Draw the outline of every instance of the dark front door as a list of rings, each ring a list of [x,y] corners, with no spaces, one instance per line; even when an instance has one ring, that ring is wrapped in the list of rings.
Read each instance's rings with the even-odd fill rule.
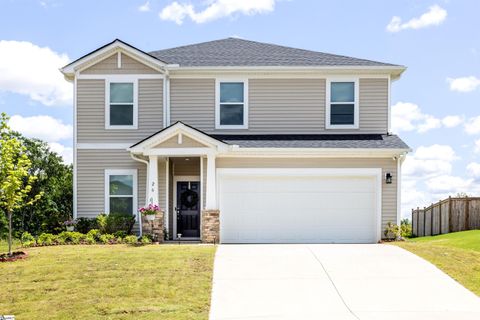
[[[177,233],[182,235],[181,237],[200,237],[200,183],[196,181],[179,181],[177,184],[177,206],[176,210],[177,214]]]

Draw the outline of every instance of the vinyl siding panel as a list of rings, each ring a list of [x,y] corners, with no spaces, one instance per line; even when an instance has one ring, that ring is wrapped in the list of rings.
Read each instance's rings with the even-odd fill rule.
[[[104,143],[108,142],[125,143],[135,143],[156,132],[163,128],[163,79],[140,79],[138,82],[138,129],[127,129],[123,130],[115,129],[105,129],[105,80],[78,79],[77,84],[77,143]]]
[[[81,74],[158,74],[159,72],[147,66],[125,54],[121,54],[121,68],[118,68],[117,61],[117,53],[114,54],[102,60],[88,68],[82,71]]]
[[[215,130],[215,79],[171,79],[171,123],[182,121],[208,133],[223,133],[236,134],[240,133],[265,134],[346,133],[386,133],[388,124],[388,79],[365,78],[359,80],[359,129],[350,129],[346,130],[336,129],[325,130],[326,96],[326,79],[249,79],[248,129],[232,130]]]
[[[77,152],[77,213],[78,217],[85,217],[92,218],[105,211],[105,169],[137,169],[137,183],[138,189],[136,208],[143,206],[146,202],[146,165],[131,159],[129,152],[121,150],[93,150],[79,149]],[[159,205],[164,208],[166,204],[165,197],[166,186],[165,171],[165,161],[159,161],[158,167],[159,175]]]
[[[385,227],[387,222],[397,223],[397,207],[396,203],[397,195],[397,168],[395,160],[386,158],[359,158],[355,159],[343,158],[298,158],[293,160],[290,158],[217,158],[216,163],[217,168],[382,168],[383,177],[389,171],[393,176],[392,184],[386,184],[382,181],[382,232]]]

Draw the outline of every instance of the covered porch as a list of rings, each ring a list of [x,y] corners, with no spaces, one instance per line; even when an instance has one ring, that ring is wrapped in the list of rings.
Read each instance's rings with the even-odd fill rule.
[[[147,169],[146,190],[145,204],[158,204],[164,213],[156,218],[152,226],[150,222],[142,219],[142,231],[149,233],[153,231],[160,238],[168,240],[200,240],[207,243],[219,242],[219,214],[217,198],[216,175],[216,158],[219,153],[225,151],[228,145],[184,124],[179,122],[150,136],[129,148],[132,159],[144,163]]]

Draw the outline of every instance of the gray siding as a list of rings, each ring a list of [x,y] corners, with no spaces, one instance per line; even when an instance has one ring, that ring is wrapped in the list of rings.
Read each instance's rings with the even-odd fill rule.
[[[215,130],[215,79],[171,79],[171,123],[182,121],[208,133],[222,133],[289,134],[340,132],[345,133],[386,133],[388,124],[388,79],[368,79],[359,80],[359,110],[360,116],[359,129],[339,130],[325,130],[326,88],[326,79],[249,79],[249,128],[245,130]]]
[[[397,193],[397,187],[396,160],[385,158],[356,158],[352,159],[346,158],[297,158],[293,162],[291,158],[218,158],[216,161],[217,168],[309,168],[381,168],[384,176],[387,171],[393,174],[393,184],[388,184],[382,183],[382,231],[385,227],[387,222],[397,223],[397,207],[396,203]]]
[[[128,143],[134,143],[146,137],[163,128],[163,79],[140,79],[138,85],[138,129],[129,129],[125,130],[111,129],[105,129],[105,80],[94,80],[78,79],[77,84],[77,143],[103,143],[107,142]]]
[[[121,68],[118,68],[117,61],[117,53],[114,54],[97,63],[86,69],[81,72],[83,74],[158,74],[159,72],[141,63],[136,60],[125,54],[121,54]]]

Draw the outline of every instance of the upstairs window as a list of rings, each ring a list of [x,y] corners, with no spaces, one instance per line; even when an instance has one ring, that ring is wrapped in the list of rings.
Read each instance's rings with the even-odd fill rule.
[[[136,86],[136,82],[131,81],[120,82],[107,82],[106,99],[107,103],[106,108],[106,129],[133,129],[137,128],[137,99],[136,94],[137,90]]]
[[[216,129],[244,129],[248,128],[247,119],[248,119],[247,98],[248,87],[246,81],[242,80],[243,81],[217,81],[216,90]]]
[[[355,80],[351,81],[327,81],[327,128],[334,128],[345,129],[358,128],[358,82]]]
[[[105,171],[105,213],[126,213],[135,215],[137,206],[136,202],[137,186],[137,172],[135,169],[131,170],[117,170],[114,169]]]

